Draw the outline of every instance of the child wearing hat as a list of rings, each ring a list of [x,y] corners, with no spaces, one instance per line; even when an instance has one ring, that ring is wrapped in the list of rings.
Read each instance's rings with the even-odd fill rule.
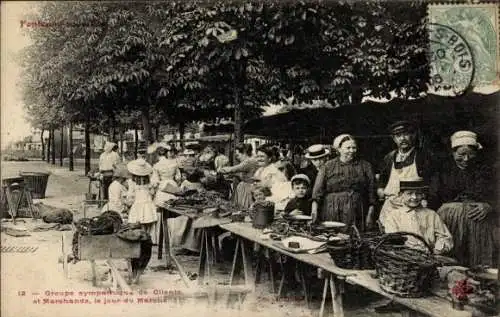
[[[424,183],[423,178],[413,178],[400,181],[400,189],[401,193],[398,199],[389,200],[393,209],[387,214],[383,224],[385,233],[402,232],[408,232],[416,234],[422,237],[429,245],[433,250],[435,254],[441,254],[449,252],[453,246],[453,239],[447,227],[435,211],[422,206],[422,201],[425,197],[425,191],[429,188]],[[406,244],[411,247],[426,250],[420,241],[410,236]]]
[[[299,214],[307,215],[311,215],[311,207],[312,203],[310,195],[310,180],[308,176],[304,174],[298,174],[292,177],[291,182],[292,189],[295,197],[290,200],[287,204],[284,210],[284,215],[301,215]]]
[[[128,180],[129,182],[130,175],[125,164],[119,163],[121,164],[117,165],[113,171],[113,180],[108,189],[108,203],[102,207],[102,212],[109,211],[113,211],[125,214],[133,202],[133,193],[129,189]]]
[[[157,231],[157,223],[160,218],[158,216],[156,207],[153,201],[153,197],[154,191],[151,183],[150,182],[150,176],[153,171],[152,166],[142,158],[139,158],[127,164],[128,171],[132,174],[132,178],[135,184],[135,194],[134,200],[129,212],[128,222],[130,223],[141,224],[142,228],[151,235],[151,237],[153,244],[157,244],[158,240]]]

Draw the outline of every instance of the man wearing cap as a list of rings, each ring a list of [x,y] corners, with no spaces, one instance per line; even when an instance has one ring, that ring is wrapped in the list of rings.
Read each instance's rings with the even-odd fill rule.
[[[450,251],[453,246],[453,239],[447,227],[438,215],[434,210],[423,207],[421,203],[425,196],[425,192],[428,188],[421,177],[420,178],[404,179],[400,181],[401,200],[390,200],[393,210],[386,216],[384,224],[385,233],[402,232],[409,232],[421,236],[436,254],[442,254]],[[406,242],[409,247],[426,250],[425,244],[412,237]]]
[[[327,160],[331,152],[323,146],[325,145],[320,144],[316,144],[309,147],[306,151],[305,158],[309,160],[310,162],[306,167],[300,170],[300,173],[307,175],[310,181],[311,186],[315,185],[314,184],[319,170],[324,164]]]
[[[428,182],[434,170],[434,160],[431,154],[423,149],[416,146],[417,134],[416,126],[411,121],[400,121],[391,125],[390,128],[393,140],[398,149],[392,151],[384,157],[383,161],[379,169],[380,175],[378,182],[378,193],[379,197],[386,200],[380,213],[379,221],[383,223],[387,210],[387,200],[398,195],[399,191],[399,183],[400,179],[405,179],[421,177]]]

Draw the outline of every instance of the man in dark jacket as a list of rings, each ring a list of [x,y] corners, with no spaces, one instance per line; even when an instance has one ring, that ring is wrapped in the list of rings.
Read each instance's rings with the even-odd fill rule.
[[[327,161],[330,154],[329,150],[325,148],[322,144],[316,144],[309,147],[306,151],[305,158],[309,160],[309,162],[307,166],[299,171],[301,173],[307,175],[310,180],[311,187],[313,187],[315,182],[316,177],[318,173],[318,171],[324,164]]]
[[[417,129],[414,123],[407,121],[398,121],[390,126],[390,130],[394,142],[398,148],[389,153],[385,156],[379,169],[378,189],[377,192],[380,198],[387,200],[397,196],[399,193],[399,183],[400,179],[408,179],[420,177],[429,182],[434,170],[434,159],[430,153],[421,148],[417,147]],[[380,213],[379,221],[383,224],[385,214],[387,210],[385,202]]]

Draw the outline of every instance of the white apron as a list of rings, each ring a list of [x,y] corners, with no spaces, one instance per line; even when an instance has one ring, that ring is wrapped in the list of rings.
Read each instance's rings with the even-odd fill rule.
[[[384,224],[385,216],[392,208],[389,202],[389,200],[395,197],[399,194],[400,190],[400,179],[410,179],[414,178],[419,177],[416,165],[416,155],[413,162],[413,163],[400,169],[396,169],[393,162],[388,182],[384,190],[384,192],[386,199],[384,203],[380,212],[379,220],[382,225]]]

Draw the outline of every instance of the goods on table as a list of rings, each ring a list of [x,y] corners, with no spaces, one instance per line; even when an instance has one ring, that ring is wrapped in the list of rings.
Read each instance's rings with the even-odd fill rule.
[[[214,207],[218,207],[225,211],[232,211],[237,210],[237,206],[230,202],[224,199],[220,193],[213,191],[204,191],[202,192],[193,192],[183,197],[173,200],[168,200],[168,205],[173,207],[182,206],[187,206],[194,209],[204,209]]]
[[[253,227],[258,228],[264,228],[268,226],[273,222],[274,218],[274,203],[269,201],[264,201],[260,202],[255,202],[253,207],[254,209]]]
[[[375,262],[378,280],[382,289],[387,292],[402,297],[422,297],[429,291],[432,285],[432,281],[436,276],[438,263],[434,258],[432,250],[422,237],[409,232],[398,232],[384,235],[373,251],[373,258]],[[426,247],[428,252],[409,247],[405,245],[390,243],[393,238],[405,237],[406,236],[411,236],[421,241]]]

